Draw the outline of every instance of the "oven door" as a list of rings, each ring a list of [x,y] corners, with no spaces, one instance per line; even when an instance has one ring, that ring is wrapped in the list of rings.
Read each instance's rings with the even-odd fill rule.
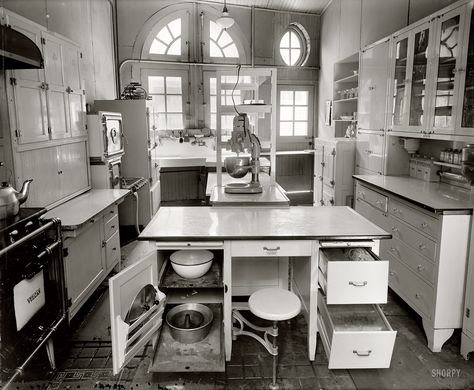
[[[106,158],[108,158],[119,155],[123,154],[124,151],[123,144],[122,118],[120,113],[102,113],[102,118],[104,135],[104,154]]]
[[[110,185],[111,190],[112,189],[120,189],[121,187],[121,163],[120,158],[119,160],[111,162],[109,162]]]
[[[1,377],[9,376],[15,368],[23,364],[33,352],[39,343],[64,319],[65,307],[64,278],[62,263],[62,247],[60,231],[54,223],[51,229],[44,229],[30,239],[8,251],[0,256],[0,277],[2,281],[0,285],[0,327]]]

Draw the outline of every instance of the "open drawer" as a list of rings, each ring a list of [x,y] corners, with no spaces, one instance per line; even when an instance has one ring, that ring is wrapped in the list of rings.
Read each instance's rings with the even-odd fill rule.
[[[320,291],[318,302],[318,327],[321,339],[329,361],[328,369],[380,368],[389,368],[396,336],[396,332],[391,327],[378,305],[327,305],[325,296]]]
[[[213,320],[210,332],[202,341],[192,344],[184,344],[174,340],[165,321],[165,313],[167,302],[167,296],[158,289],[159,280],[157,252],[153,252],[109,279],[110,307],[112,342],[113,373],[118,374],[132,359],[137,353],[141,353],[145,345],[151,341],[156,353],[148,371],[225,371],[225,365],[223,339],[222,302],[211,304],[206,304],[213,312]],[[175,359],[179,354],[181,359]]]
[[[369,247],[336,247],[320,249],[319,273],[320,285],[327,297],[327,304],[352,304],[387,303],[388,280],[389,262],[380,260],[379,257],[372,252]]]

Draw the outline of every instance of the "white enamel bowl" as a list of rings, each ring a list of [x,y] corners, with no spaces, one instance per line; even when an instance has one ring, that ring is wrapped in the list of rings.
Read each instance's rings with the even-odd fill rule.
[[[180,250],[171,254],[170,258],[171,264],[175,272],[180,276],[186,279],[193,279],[198,278],[204,275],[208,272],[212,265],[214,254],[207,250]]]

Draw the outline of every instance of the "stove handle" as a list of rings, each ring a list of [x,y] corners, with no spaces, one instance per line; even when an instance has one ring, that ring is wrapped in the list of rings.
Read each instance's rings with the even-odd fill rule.
[[[21,276],[22,279],[31,279],[43,269],[46,264],[45,262],[41,263],[31,263],[25,267],[25,269]]]

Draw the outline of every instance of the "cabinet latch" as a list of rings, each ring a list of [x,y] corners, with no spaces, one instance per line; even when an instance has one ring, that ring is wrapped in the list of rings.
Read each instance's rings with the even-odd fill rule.
[[[69,298],[67,302],[67,307],[71,307],[72,305],[72,298]]]
[[[15,77],[11,77],[10,79],[10,83],[12,86],[16,86],[17,85],[17,81]]]
[[[43,36],[41,39],[41,42],[44,46],[46,44],[46,40]]]
[[[468,308],[467,307],[465,312],[467,313],[465,313],[466,317],[466,318],[470,318],[470,309]]]
[[[15,136],[18,138],[22,137],[21,136],[21,131],[17,129],[15,131]]]
[[[69,253],[68,248],[63,248],[63,257],[65,257],[69,256]]]
[[[335,156],[336,155],[336,151],[334,148],[331,153],[331,155]]]

